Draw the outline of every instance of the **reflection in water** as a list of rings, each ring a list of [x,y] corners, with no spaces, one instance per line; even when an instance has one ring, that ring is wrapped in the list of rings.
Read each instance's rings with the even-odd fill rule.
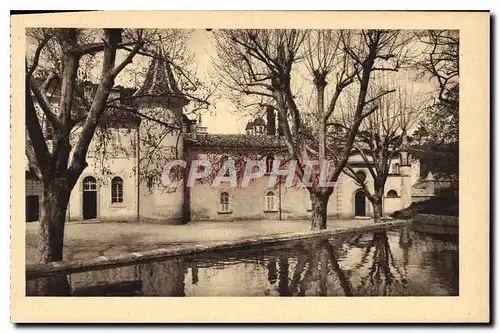
[[[279,280],[278,291],[280,296],[292,296],[292,293],[290,289],[289,282],[290,284],[289,277],[289,268],[288,257],[285,255],[281,255],[279,258]]]
[[[348,234],[332,239],[311,239],[277,246],[229,252],[221,252],[137,265],[79,273],[68,275],[66,280],[73,295],[88,296],[258,296],[391,296],[458,295],[458,239],[442,237],[419,233],[405,227],[397,230],[359,234]],[[27,295],[36,295],[41,279],[27,282]]]
[[[185,296],[184,289],[184,280],[185,274],[182,259],[176,259],[163,262],[158,262],[138,265],[139,271],[139,277],[142,282],[142,290],[145,295],[152,296]]]
[[[192,284],[195,285],[197,284],[199,280],[198,275],[198,268],[195,263],[191,266],[192,276]]]
[[[270,284],[272,284],[276,283],[277,279],[277,264],[275,259],[270,259],[268,265],[267,263],[268,273],[268,280]]]

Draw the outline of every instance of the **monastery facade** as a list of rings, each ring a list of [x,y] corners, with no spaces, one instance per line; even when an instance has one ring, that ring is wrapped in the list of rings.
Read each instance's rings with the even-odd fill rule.
[[[141,118],[135,115],[124,117],[123,113],[113,119],[113,113],[108,113],[106,121],[110,139],[119,142],[124,149],[100,151],[102,147],[93,142],[89,150],[88,164],[72,192],[67,213],[67,221],[139,221],[172,224],[177,224],[200,221],[212,221],[309,219],[311,214],[311,203],[308,190],[302,187],[287,187],[279,181],[274,187],[268,188],[271,167],[264,176],[251,182],[248,187],[230,187],[227,182],[215,187],[210,184],[197,184],[192,188],[181,186],[172,191],[159,184],[150,187],[144,179],[145,168],[141,161],[148,152],[141,144],[142,138],[147,137],[149,131],[141,123]],[[246,125],[246,134],[210,134],[200,121],[188,119],[182,112],[188,101],[181,97],[157,98],[136,98],[133,104],[127,106],[137,108],[144,113],[168,114],[171,119],[181,119],[182,130],[172,131],[161,140],[161,149],[166,152],[176,151],[182,160],[206,159],[208,155],[231,154],[235,152],[264,152],[267,162],[280,158],[277,148],[283,148],[283,139],[276,127],[274,114],[271,109],[266,111],[267,121],[259,117]],[[386,215],[409,206],[413,202],[434,196],[434,182],[430,173],[425,179],[421,178],[419,161],[411,158],[406,151],[391,160],[390,174],[386,182],[383,206]],[[328,217],[334,219],[347,219],[372,215],[372,206],[361,189],[351,177],[341,174],[328,203]],[[140,90],[133,92],[123,88],[117,88],[110,97],[128,103],[131,94],[155,96],[166,92],[174,96],[180,92],[169,64],[158,58],[152,59],[148,69],[147,78]],[[26,182],[26,213],[28,222],[37,220],[40,213],[41,193],[40,182],[27,171]],[[348,161],[357,171],[365,174],[369,186],[373,188],[373,180],[361,155],[353,154]],[[102,168],[103,162],[106,166],[105,173]]]

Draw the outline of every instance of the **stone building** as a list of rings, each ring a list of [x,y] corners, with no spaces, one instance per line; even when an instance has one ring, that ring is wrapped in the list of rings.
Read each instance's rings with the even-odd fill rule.
[[[268,162],[268,170],[264,176],[254,181],[247,187],[232,187],[226,182],[215,188],[209,184],[198,184],[189,190],[190,221],[211,220],[243,220],[266,219],[272,220],[289,219],[308,219],[311,214],[311,202],[308,190],[301,186],[287,187],[282,183],[278,183],[272,188],[268,187],[270,175],[272,168]],[[279,147],[283,148],[282,138],[277,134],[275,129],[269,128],[261,117],[246,125],[246,134],[201,134],[185,136],[185,143],[191,159],[203,159],[208,154],[222,154],[226,152],[242,151],[249,152],[253,151],[266,155],[265,150],[277,151]],[[395,157],[391,162],[390,172],[385,186],[384,213],[389,214],[397,210],[408,207],[413,201],[434,196],[431,175],[423,181],[420,176],[419,161],[407,156],[407,152],[403,152],[402,156]],[[357,183],[345,174],[341,174],[330,197],[328,207],[328,217],[336,219],[348,219],[372,215],[372,206]],[[373,188],[373,183],[367,165],[359,153],[353,153],[349,160],[350,165],[359,173],[363,173],[367,180],[369,186]],[[267,161],[279,159],[279,154],[265,156]],[[418,184],[422,187],[417,189],[413,186]]]
[[[168,191],[162,186],[148,186],[144,178],[146,166],[140,163],[145,154],[149,154],[141,144],[142,138],[148,135],[148,128],[144,127],[140,117],[131,113],[106,111],[106,115],[101,122],[107,127],[109,140],[121,148],[103,150],[103,146],[94,141],[89,150],[87,167],[73,189],[68,207],[67,221],[98,221],[115,220],[142,221],[162,223],[183,223],[208,220],[217,221],[252,220],[308,219],[311,214],[311,203],[307,189],[299,187],[286,188],[282,183],[268,189],[270,167],[266,174],[246,187],[233,188],[224,183],[215,188],[208,184],[198,184],[191,188],[179,187],[174,191]],[[276,152],[283,147],[282,137],[276,127],[275,120],[268,110],[266,120],[258,118],[246,125],[246,134],[212,134],[201,124],[201,120],[189,120],[183,113],[183,109],[188,102],[184,97],[178,97],[180,92],[170,65],[159,57],[150,62],[147,78],[140,89],[135,92],[118,86],[110,97],[119,101],[118,108],[133,107],[147,114],[159,114],[174,122],[180,122],[182,130],[174,130],[163,136],[159,149],[165,152],[174,151],[185,160],[201,159],[208,154],[222,154],[238,151],[261,153],[268,162],[280,156]],[[432,174],[424,180],[420,178],[419,161],[406,156],[405,152],[391,161],[391,171],[385,187],[384,214],[407,207],[414,201],[434,196]],[[371,204],[354,180],[342,173],[329,200],[328,212],[329,218],[352,218],[356,216],[370,216],[372,212]],[[30,172],[26,175],[27,220],[37,220],[35,215],[39,215],[42,192],[39,182]],[[374,186],[366,165],[360,155],[354,154],[350,157],[350,165],[367,176],[369,185]],[[158,96],[166,93],[168,97],[137,97],[142,96]]]

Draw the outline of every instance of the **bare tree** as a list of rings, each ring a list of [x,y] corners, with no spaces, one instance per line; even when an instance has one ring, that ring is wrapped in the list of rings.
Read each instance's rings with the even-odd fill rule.
[[[379,220],[384,215],[383,204],[385,192],[385,184],[390,173],[393,160],[399,156],[402,147],[407,144],[406,134],[413,126],[426,106],[426,101],[412,89],[408,82],[388,83],[387,81],[370,90],[372,95],[378,95],[380,90],[385,91],[388,85],[398,87],[394,93],[386,95],[376,101],[377,111],[372,114],[364,120],[360,127],[357,140],[353,147],[354,152],[360,155],[373,181],[373,188],[369,183],[367,177],[348,162],[343,172],[356,181],[372,204],[375,222]]]
[[[424,154],[424,160],[434,171],[448,176],[450,181],[454,182],[458,192],[458,180],[456,176],[458,172],[459,124],[459,75],[460,39],[458,30],[426,30],[416,34],[424,48],[423,55],[415,64],[420,77],[427,78],[436,86],[434,103],[430,107],[426,117],[422,118],[414,137],[419,141],[419,147],[414,147]]]
[[[439,101],[452,106],[453,110],[458,112],[458,96],[459,74],[459,30],[428,30],[428,31],[417,33],[418,38],[425,47],[424,56],[421,60],[417,62],[417,67],[421,70],[423,75],[427,76],[436,81],[438,88],[438,92],[437,96]]]
[[[170,122],[140,112],[138,108],[122,105],[118,106],[118,100],[110,97],[118,76],[127,67],[133,67],[132,62],[139,55],[149,57],[158,57],[154,50],[159,43],[169,43],[168,38],[162,41],[161,34],[155,30],[130,29],[28,29],[27,34],[33,49],[28,48],[26,56],[25,90],[27,143],[26,152],[30,170],[35,173],[42,182],[43,192],[42,214],[40,225],[39,258],[42,262],[62,261],[63,257],[64,228],[68,203],[71,192],[80,176],[88,164],[87,159],[90,145],[98,132],[106,132],[103,126],[106,122],[108,114],[119,118],[131,114],[163,126],[161,132],[169,131],[174,132],[180,130],[179,122]],[[85,82],[94,74],[97,83],[90,93],[84,93]],[[172,94],[188,100],[195,99],[185,87],[184,92],[179,89]],[[183,68],[176,66],[168,54],[163,54],[162,59],[171,63],[172,67],[181,72]],[[151,97],[146,93],[142,92],[130,98]],[[55,94],[50,94],[55,82],[60,86]],[[172,100],[173,96],[165,96],[160,97]],[[97,72],[98,65],[102,68]],[[50,135],[46,132],[50,129]]]
[[[301,30],[224,30],[216,32],[215,40],[219,58],[216,66],[224,85],[241,96],[254,96],[271,100],[278,113],[279,126],[284,137],[284,141],[291,159],[297,160],[297,174],[302,179],[309,161],[317,161],[316,167],[312,170],[311,181],[307,188],[311,195],[313,207],[311,230],[326,229],[328,199],[333,191],[333,187],[320,186],[321,177],[330,182],[335,182],[346,164],[362,120],[376,111],[377,107],[369,108],[376,100],[394,90],[384,91],[368,100],[367,95],[371,79],[379,71],[398,71],[407,55],[408,41],[400,31],[390,30],[337,31],[321,30],[307,31]],[[340,97],[348,89],[352,89],[357,96],[356,103],[352,107],[354,116],[345,141],[338,151],[327,152],[327,137],[329,120],[334,116]],[[306,80],[312,85],[311,104],[298,99],[297,92]],[[322,175],[320,171],[327,169],[330,158],[334,161],[333,171]]]
[[[421,121],[422,136],[427,137],[440,144],[458,143],[459,104],[459,31],[455,30],[430,30],[417,33],[417,36],[424,48],[423,56],[414,64],[419,73],[419,77],[425,77],[436,84],[435,100],[427,117]]]

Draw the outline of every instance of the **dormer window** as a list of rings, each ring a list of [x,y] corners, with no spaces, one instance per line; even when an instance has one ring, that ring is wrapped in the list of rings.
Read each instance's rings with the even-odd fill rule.
[[[253,122],[254,128],[254,133],[257,135],[261,135],[265,133],[265,128],[266,124],[264,120],[262,118],[258,118]]]
[[[245,130],[246,130],[246,134],[249,135],[253,135],[253,133],[254,123],[252,122],[248,122],[250,123],[247,123]]]

